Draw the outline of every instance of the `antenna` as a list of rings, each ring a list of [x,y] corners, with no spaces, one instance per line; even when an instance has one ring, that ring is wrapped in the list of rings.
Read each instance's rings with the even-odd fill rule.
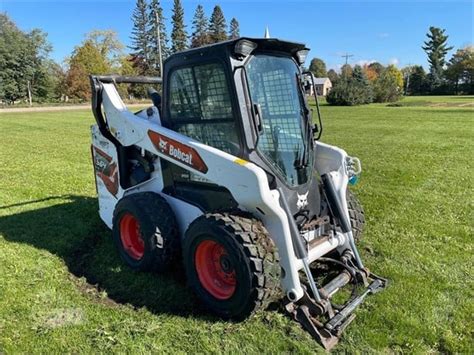
[[[355,56],[352,54],[345,53],[347,54],[340,56],[344,58],[345,58],[345,63],[347,66],[348,62],[348,58]]]
[[[271,38],[270,37],[270,33],[269,32],[268,25],[265,30],[264,38],[267,39]]]

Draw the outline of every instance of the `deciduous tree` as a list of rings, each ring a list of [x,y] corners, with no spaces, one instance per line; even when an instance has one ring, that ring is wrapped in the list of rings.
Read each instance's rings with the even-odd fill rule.
[[[403,77],[401,71],[397,69],[394,65],[388,65],[374,83],[374,96],[376,102],[393,102],[398,101],[402,97],[403,93]]]
[[[81,100],[89,100],[90,96],[90,87],[88,75],[92,74],[102,74],[110,72],[111,66],[109,62],[98,47],[90,40],[85,40],[82,45],[75,48],[69,60],[69,69],[66,78],[67,94],[69,97]]]
[[[341,78],[350,78],[352,75],[352,66],[351,68],[350,64],[346,64],[341,67]]]
[[[372,66],[369,64],[365,64],[363,67],[363,69],[368,80],[372,83],[377,79],[383,69],[384,68],[380,65],[382,64],[376,63],[381,66],[380,67]]]
[[[322,59],[318,58],[313,58],[310,63],[309,71],[311,71],[315,76],[319,78],[326,77],[327,73],[326,66],[325,62]]]
[[[50,81],[48,67],[50,61],[48,57],[52,46],[48,43],[46,34],[40,30],[35,29],[28,33],[22,31],[10,20],[6,14],[0,14],[0,100],[10,103],[14,103],[19,100],[28,97],[29,92],[35,100],[43,100],[49,98],[53,94],[52,82]]]
[[[469,46],[457,50],[450,60],[447,68],[445,72],[446,78],[451,82],[454,87],[454,91],[457,95],[460,91],[460,87],[461,85],[466,93],[471,94],[474,92],[473,84],[474,78],[474,46]]]
[[[93,30],[86,34],[86,41],[90,41],[100,52],[102,56],[108,60],[112,66],[119,65],[120,59],[123,55],[124,46],[118,38],[117,32],[113,30],[108,29],[104,30]]]

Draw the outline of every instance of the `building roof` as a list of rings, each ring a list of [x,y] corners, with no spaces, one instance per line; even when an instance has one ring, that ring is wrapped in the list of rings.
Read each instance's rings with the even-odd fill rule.
[[[326,81],[330,81],[329,78],[325,77],[326,78],[316,78],[315,76],[314,81],[315,85],[321,85],[325,84]]]

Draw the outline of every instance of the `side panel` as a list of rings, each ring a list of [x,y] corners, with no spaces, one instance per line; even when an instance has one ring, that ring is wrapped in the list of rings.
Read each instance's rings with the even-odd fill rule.
[[[92,137],[92,157],[96,183],[99,205],[99,213],[101,218],[108,227],[112,229],[112,221],[113,213],[116,203],[123,193],[119,183],[119,177],[118,160],[116,148],[113,144],[100,133],[96,124],[91,127]]]

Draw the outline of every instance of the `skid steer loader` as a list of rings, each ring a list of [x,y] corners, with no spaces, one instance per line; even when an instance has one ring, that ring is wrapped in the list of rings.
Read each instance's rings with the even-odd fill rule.
[[[189,285],[209,310],[226,319],[243,319],[275,300],[282,299],[286,309],[326,350],[338,343],[342,330],[354,319],[354,311],[366,296],[385,288],[386,280],[373,274],[364,266],[355,243],[361,234],[364,222],[363,210],[354,195],[347,189],[348,183],[356,180],[361,171],[359,160],[346,154],[345,150],[320,142],[322,126],[318,108],[319,123],[314,125],[304,92],[305,78],[301,68],[309,49],[304,45],[275,39],[241,38],[172,54],[164,63],[163,78],[111,76],[91,76],[92,108],[97,124],[92,126],[92,153],[101,218],[112,231],[114,242],[123,260],[133,269],[164,272],[181,257]],[[142,84],[161,88],[162,96],[154,89],[148,90],[153,105],[134,114],[127,109],[117,92],[117,83]],[[337,305],[332,299],[339,289],[346,289],[346,302]]]

